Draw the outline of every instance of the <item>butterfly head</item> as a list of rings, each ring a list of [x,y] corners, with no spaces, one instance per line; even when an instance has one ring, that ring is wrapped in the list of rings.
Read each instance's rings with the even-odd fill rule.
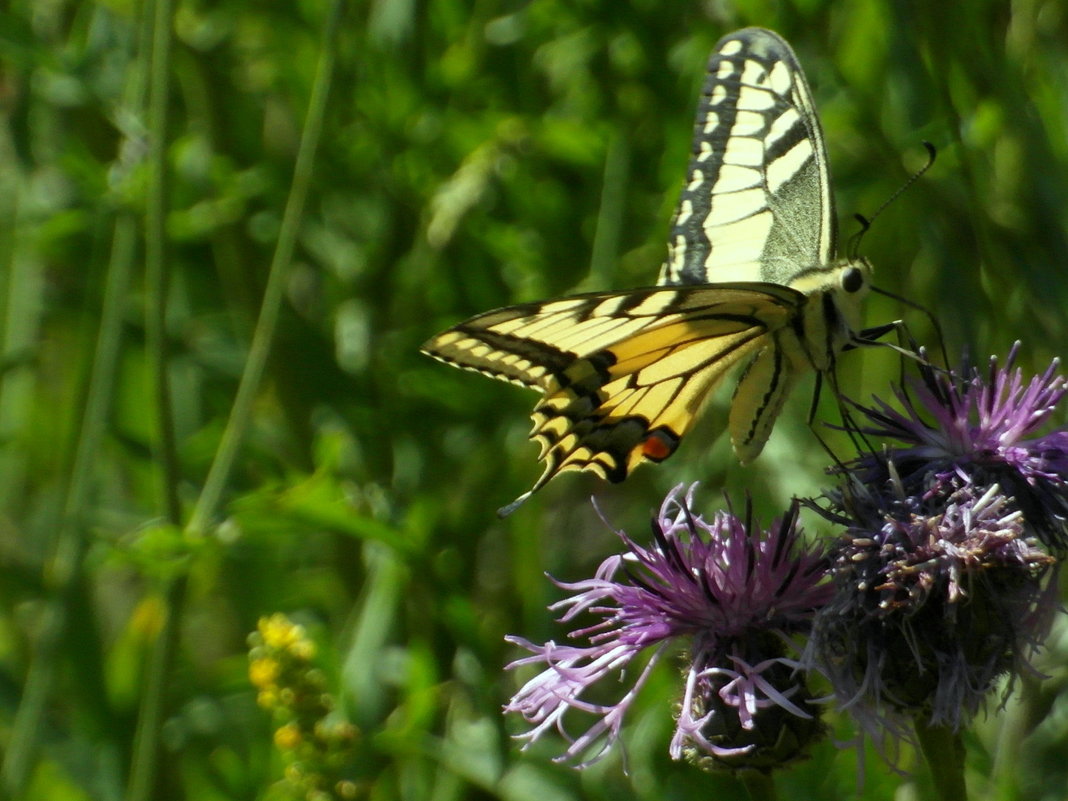
[[[796,274],[789,283],[790,287],[806,295],[829,292],[835,295],[837,300],[849,303],[855,303],[865,296],[871,287],[873,271],[871,264],[866,258],[858,257],[849,259],[842,259],[824,266],[807,269]]]
[[[856,304],[866,295],[871,287],[871,263],[863,257],[856,257],[834,265],[835,293],[839,302],[847,306]]]
[[[860,298],[867,293],[871,285],[873,271],[870,262],[864,258],[854,258],[836,267],[836,276],[839,290],[844,296]]]
[[[825,287],[833,295],[837,309],[849,329],[856,330],[860,323],[862,299],[867,295],[871,288],[873,273],[872,265],[866,258],[855,257],[837,263],[831,267],[831,286]]]
[[[866,258],[857,257],[835,261],[825,266],[805,270],[796,275],[788,286],[811,297],[821,296],[832,302],[839,319],[848,329],[855,330],[859,324],[861,302],[871,288],[873,273],[872,265]]]

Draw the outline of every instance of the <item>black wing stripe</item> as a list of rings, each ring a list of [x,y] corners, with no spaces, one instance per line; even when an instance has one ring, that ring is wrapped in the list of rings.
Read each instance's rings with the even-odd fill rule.
[[[791,125],[777,136],[766,140],[766,152],[770,162],[783,156],[800,143],[809,140],[809,131],[801,117],[794,112],[794,119]]]
[[[757,428],[770,403],[773,403],[783,377],[783,350],[777,341],[771,349],[774,367],[771,379],[768,383],[768,387],[755,408],[751,419],[749,428],[742,443],[747,445],[752,442],[757,432]],[[744,374],[739,381],[739,387],[745,378]]]

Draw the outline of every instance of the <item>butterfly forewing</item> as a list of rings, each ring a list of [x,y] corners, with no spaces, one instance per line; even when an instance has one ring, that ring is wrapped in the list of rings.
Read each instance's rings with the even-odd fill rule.
[[[692,156],[669,238],[669,254],[660,274],[660,284],[687,284],[747,280],[788,284],[801,269],[829,263],[834,251],[835,224],[823,138],[805,77],[789,45],[777,35],[764,29],[744,29],[722,39],[712,55],[696,115]]]

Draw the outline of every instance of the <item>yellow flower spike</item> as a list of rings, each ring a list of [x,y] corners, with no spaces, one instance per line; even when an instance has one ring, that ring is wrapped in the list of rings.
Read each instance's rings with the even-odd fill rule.
[[[352,780],[340,780],[335,787],[335,792],[338,798],[348,800],[357,798],[358,788]]]
[[[351,741],[356,739],[358,731],[355,725],[347,721],[340,721],[335,724],[334,731],[334,735],[338,740],[345,741]]]
[[[303,737],[298,725],[294,723],[287,723],[277,729],[274,734],[274,744],[281,750],[294,750],[301,744]]]
[[[293,623],[287,616],[281,613],[276,613],[267,618],[261,618],[257,624],[265,645],[270,648],[281,650],[286,649],[292,643],[304,638],[304,632],[303,627]]]
[[[299,762],[292,762],[284,768],[284,776],[287,781],[294,785],[298,786],[304,782],[306,777],[304,766]]]
[[[249,678],[253,686],[264,690],[272,688],[276,683],[282,668],[275,658],[267,657],[251,660],[249,667]]]
[[[289,644],[287,651],[295,658],[304,661],[311,661],[316,656],[316,648],[315,643],[311,640],[304,637]],[[305,634],[302,630],[301,635]]]

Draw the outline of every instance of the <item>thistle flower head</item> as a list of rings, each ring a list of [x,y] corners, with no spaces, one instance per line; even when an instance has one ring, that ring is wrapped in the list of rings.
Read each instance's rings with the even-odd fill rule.
[[[889,486],[874,489],[856,481],[832,496],[838,513],[849,520],[846,532],[833,551],[835,596],[817,616],[805,661],[828,676],[838,697],[878,742],[906,735],[908,719],[919,717],[927,725],[958,729],[973,717],[1000,676],[1030,669],[1028,659],[1048,630],[1056,604],[1050,590],[1056,583],[1041,580],[1055,562],[1025,530],[1025,516],[996,484],[984,489],[967,482],[946,497],[910,496],[891,464]]]
[[[710,522],[691,511],[693,487],[682,497],[680,486],[668,495],[653,522],[654,543],[646,547],[618,531],[626,550],[604,561],[593,579],[558,585],[574,594],[551,607],[563,611],[560,621],[570,623],[586,612],[596,620],[569,633],[581,645],[534,644],[517,637],[507,638],[531,652],[508,667],[536,664],[544,669],[524,685],[504,709],[521,714],[532,727],[519,737],[529,744],[554,727],[571,742],[561,758],[584,766],[598,759],[618,738],[626,711],[669,644],[688,641],[686,681],[670,751],[675,759],[685,755],[719,768],[770,767],[798,756],[819,731],[795,660],[790,659],[791,636],[808,630],[813,614],[826,600],[831,589],[821,582],[825,562],[819,553],[804,549],[796,524],[796,508],[766,531],[728,512],[718,512]],[[643,651],[651,647],[654,653],[614,703],[598,704],[584,698],[594,684],[623,674]],[[588,727],[576,737],[568,736],[564,719],[586,714]]]
[[[1025,381],[1022,371],[1014,366],[1020,343],[1015,343],[1002,368],[992,356],[986,374],[966,367],[958,372],[940,370],[925,362],[919,366],[920,380],[894,388],[895,404],[876,398],[872,407],[856,406],[866,422],[854,428],[857,434],[893,441],[886,451],[864,455],[847,466],[869,485],[883,485],[889,480],[887,466],[892,463],[907,495],[947,497],[970,483],[981,493],[997,483],[1024,514],[1024,526],[1051,548],[1064,549],[1068,519],[1068,431],[1060,429],[1037,436],[1068,391],[1068,380],[1058,372],[1059,362],[1056,358],[1042,374]]]

